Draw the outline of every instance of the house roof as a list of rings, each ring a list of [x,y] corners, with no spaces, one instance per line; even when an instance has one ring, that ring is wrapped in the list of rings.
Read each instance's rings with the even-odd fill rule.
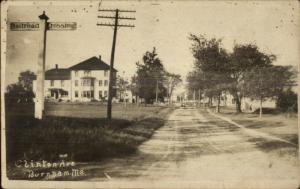
[[[101,60],[101,59],[94,56],[95,57],[92,57],[69,68],[54,68],[46,71],[45,74],[45,80],[70,80],[71,76],[71,70],[110,70],[110,66]],[[118,71],[116,69],[112,69],[116,72]],[[36,79],[36,75],[34,79],[35,81]]]
[[[110,70],[110,66],[103,61],[101,59],[94,56],[75,65],[70,67],[69,69],[72,70]],[[116,71],[118,70],[114,69],[112,70]]]
[[[70,71],[69,69],[53,68],[55,69],[51,69],[45,72],[45,80],[69,80],[71,76]]]

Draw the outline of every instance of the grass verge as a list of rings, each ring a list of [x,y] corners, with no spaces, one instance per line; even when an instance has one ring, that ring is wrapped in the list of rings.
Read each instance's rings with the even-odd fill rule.
[[[25,174],[14,166],[16,161],[23,160],[30,162],[31,160],[35,162],[45,160],[49,162],[56,162],[61,160],[60,155],[64,155],[64,160],[68,161],[85,162],[100,161],[106,158],[118,157],[131,154],[135,152],[140,144],[151,138],[155,130],[164,125],[167,116],[173,109],[167,108],[157,107],[139,119],[112,119],[112,127],[106,127],[107,123],[105,118],[85,118],[71,117],[47,116],[42,120],[38,120],[26,115],[7,115],[6,120],[7,155],[8,175],[9,179],[22,179]]]
[[[293,144],[285,143],[281,141],[271,140],[266,139],[261,137],[254,138],[250,138],[248,141],[256,145],[256,147],[266,152],[276,154],[276,157],[280,157],[292,162],[293,164],[298,165],[298,159],[295,157],[298,157],[298,117],[295,115],[291,116],[284,113],[278,113],[280,112],[272,113],[267,113],[263,114],[261,118],[259,116],[256,112],[252,113],[235,113],[234,109],[227,108],[223,108],[219,114],[229,118],[233,121],[244,126],[245,128],[257,131],[271,135],[285,140]]]

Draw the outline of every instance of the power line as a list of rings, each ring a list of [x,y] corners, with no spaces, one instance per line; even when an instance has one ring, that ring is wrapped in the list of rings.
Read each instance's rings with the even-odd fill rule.
[[[136,18],[132,17],[118,17],[118,19],[125,19],[132,20],[136,20]],[[116,17],[110,16],[98,16],[98,18],[104,18],[113,19]]]
[[[99,12],[114,12],[117,10],[115,9],[98,9]],[[133,10],[122,10],[118,9],[120,13],[121,12],[134,13],[137,11]]]
[[[97,26],[116,26],[114,24],[108,23],[97,23]],[[136,27],[133,25],[119,24],[118,24],[118,27]]]

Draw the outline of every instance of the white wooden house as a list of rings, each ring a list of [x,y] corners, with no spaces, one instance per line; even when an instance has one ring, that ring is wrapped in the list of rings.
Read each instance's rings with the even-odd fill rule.
[[[107,100],[108,96],[109,74],[110,66],[101,60],[101,57],[92,57],[86,60],[68,68],[59,68],[57,64],[55,68],[45,71],[45,81],[44,86],[45,98],[49,100],[78,101],[90,101],[95,100],[100,101]],[[113,80],[115,80],[117,70],[113,69]],[[36,92],[36,82],[34,79],[33,84],[33,91]]]

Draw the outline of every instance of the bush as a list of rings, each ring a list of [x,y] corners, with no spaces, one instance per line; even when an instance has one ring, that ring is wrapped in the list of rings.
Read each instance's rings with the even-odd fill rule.
[[[264,106],[262,109],[262,113],[265,114],[277,114],[281,112],[278,112],[278,110],[274,108],[264,108]],[[253,114],[260,114],[260,109],[258,108],[257,110],[256,108],[253,112]]]
[[[278,98],[276,104],[276,106],[280,111],[285,112],[297,112],[298,108],[297,99],[297,94],[294,92],[290,90],[288,90],[283,92],[278,96]]]

